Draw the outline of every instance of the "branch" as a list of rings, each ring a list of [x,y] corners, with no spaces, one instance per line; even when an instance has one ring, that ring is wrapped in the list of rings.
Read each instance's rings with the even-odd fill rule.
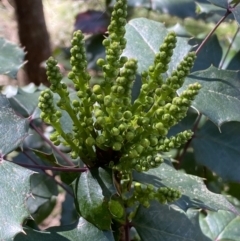
[[[80,172],[78,173],[84,172],[88,170],[88,168],[79,168],[63,167],[53,167],[49,166],[35,165],[28,164],[16,162],[12,162],[23,167],[39,169],[46,170],[50,170],[64,172]]]
[[[199,46],[196,51],[196,54],[198,54],[200,50],[201,50],[204,45],[209,39],[213,34],[219,26],[232,12],[229,8],[228,8],[224,16],[219,20],[215,26],[209,33],[202,42]]]
[[[31,120],[30,125],[42,138],[45,141],[50,145],[52,149],[60,155],[66,163],[67,163],[71,166],[75,166],[75,164],[70,160],[57,148],[56,149],[56,145],[55,147],[50,140],[46,138],[38,128],[34,125],[32,121]]]

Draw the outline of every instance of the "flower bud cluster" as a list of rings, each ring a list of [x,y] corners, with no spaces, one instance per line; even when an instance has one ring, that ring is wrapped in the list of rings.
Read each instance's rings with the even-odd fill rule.
[[[147,208],[150,206],[150,201],[155,200],[163,204],[173,202],[181,197],[181,193],[179,191],[172,188],[165,187],[161,187],[157,189],[155,189],[153,185],[150,184],[146,185],[136,182],[134,185],[133,193],[131,197],[127,199],[126,198],[126,202],[127,206],[132,207],[136,204],[140,204]]]
[[[44,90],[39,98],[39,107],[42,111],[41,118],[55,128],[55,132],[51,136],[51,140],[56,144],[63,144],[72,148],[71,154],[72,158],[80,157],[87,166],[108,166],[119,174],[119,183],[123,191],[128,191],[132,181],[132,170],[142,172],[159,166],[163,161],[162,152],[167,152],[173,148],[177,148],[186,143],[192,136],[192,131],[185,131],[169,138],[167,136],[169,129],[185,117],[187,111],[200,88],[198,83],[190,85],[178,97],[176,92],[182,85],[185,78],[193,65],[195,58],[195,53],[189,53],[165,81],[164,75],[168,68],[177,40],[175,33],[171,32],[167,35],[156,56],[153,65],[142,74],[142,86],[138,97],[132,104],[132,88],[137,72],[137,60],[127,58],[121,55],[126,44],[124,37],[127,11],[127,0],[117,0],[112,14],[111,23],[108,29],[109,37],[102,42],[106,49],[106,59],[98,59],[98,65],[102,66],[104,81],[100,84],[96,84],[91,88],[89,83],[90,77],[87,71],[87,65],[83,34],[79,31],[75,32],[73,36],[70,61],[72,69],[68,76],[73,83],[77,94],[70,92],[66,84],[61,82],[62,77],[56,61],[51,57],[47,62],[47,76],[51,85],[49,90]],[[156,199],[163,203],[173,201],[181,195],[176,191],[168,188],[160,188],[156,190],[151,187],[143,188],[136,183],[134,193],[129,202],[139,200],[145,207],[149,206],[149,200]],[[60,119],[63,111],[69,115],[73,124],[71,133],[65,133],[60,123]],[[58,101],[54,104],[55,96],[58,95]]]
[[[99,59],[97,64],[102,67],[104,73],[105,81],[103,84],[109,86],[110,83],[116,79],[119,73],[119,69],[126,63],[127,59],[126,57],[120,57],[122,53],[126,46],[126,40],[124,37],[126,31],[125,29],[127,13],[127,0],[118,0],[115,5],[112,13],[111,18],[110,24],[108,27],[108,32],[109,36],[102,42],[105,47],[106,51],[106,59]]]

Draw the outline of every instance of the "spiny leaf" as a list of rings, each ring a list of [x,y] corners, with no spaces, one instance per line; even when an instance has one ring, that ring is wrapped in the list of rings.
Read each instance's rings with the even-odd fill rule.
[[[203,208],[208,209],[217,210],[221,209],[231,211],[236,213],[237,211],[232,204],[227,201],[224,196],[210,192],[206,187],[202,179],[196,176],[185,174],[174,169],[173,167],[166,163],[162,163],[159,168],[151,169],[145,173],[134,173],[133,180],[143,183],[149,183],[153,185],[157,188],[164,186],[176,189],[181,192],[182,196],[176,203],[182,208],[186,210],[191,207]]]
[[[140,236],[142,241],[149,241],[147,240],[156,241],[211,241],[202,232],[199,226],[198,219],[198,214],[191,215],[191,219],[182,211],[167,205],[162,205],[157,202],[152,202],[150,208],[147,209],[141,206],[139,207],[135,216],[132,223],[135,228]]]
[[[196,97],[192,104],[198,111],[206,116],[218,126],[220,127],[224,122],[235,121],[240,121],[240,73],[235,71],[217,69],[216,67],[212,66],[207,69],[202,71],[195,72],[190,75],[186,79],[183,87],[179,91],[178,89],[179,95],[190,84],[197,82],[201,84],[202,87],[199,93]]]
[[[69,239],[67,240],[74,241],[78,240],[91,241],[97,240],[100,241],[114,241],[114,239],[113,235],[111,231],[102,231],[92,224],[88,222],[83,218],[81,217],[79,220],[79,222],[76,228],[70,231],[69,231],[58,233],[65,237]]]
[[[215,212],[207,211],[207,216],[201,215],[200,218],[200,224],[201,228],[205,235],[209,237],[211,240],[215,240],[224,241],[224,240],[239,241],[240,233],[240,228],[239,230],[240,222],[240,216],[236,215],[233,213],[226,211],[221,210],[217,212]]]
[[[18,233],[23,232],[22,224],[25,218],[27,218],[30,214],[27,208],[26,201],[30,194],[30,176],[34,173],[31,171],[14,164],[7,161],[2,160],[0,164],[0,204],[1,202],[0,211],[0,221],[1,225],[0,232],[0,240],[8,241],[13,240],[13,237]]]
[[[147,70],[150,65],[152,65],[155,55],[159,50],[160,46],[163,42],[163,41],[167,34],[167,30],[164,25],[158,22],[142,18],[137,18],[139,19],[134,19],[130,21],[126,26],[126,33],[125,37],[127,40],[127,44],[126,48],[123,53],[123,55],[128,57],[133,58],[138,60],[138,72],[141,73],[145,70]],[[167,74],[169,75],[177,66],[181,61],[185,55],[189,52],[192,47],[188,43],[188,38],[182,38],[178,37],[176,47],[170,63],[169,64],[169,68]]]
[[[1,135],[0,144],[0,156],[4,156],[15,149],[19,146],[20,146],[23,141],[28,134],[28,120],[23,118],[22,118],[15,113],[10,105],[8,100],[4,95],[0,94],[0,137]]]
[[[207,167],[213,171],[226,180],[235,181],[240,182],[240,162],[239,158],[240,154],[240,150],[238,146],[240,142],[240,123],[236,122],[232,122],[224,124],[221,128],[221,133],[219,130],[214,124],[208,121],[204,126],[197,131],[194,138],[192,143],[194,150],[194,154],[197,162]]]
[[[19,69],[23,66],[24,62],[23,63],[24,54],[25,56],[23,49],[19,48],[19,47],[3,38],[0,38],[0,74],[6,75],[10,77],[11,78],[16,78],[17,73]]]
[[[109,230],[111,223],[111,217],[110,213],[108,209],[108,202],[112,194],[116,193],[114,186],[112,182],[111,174],[101,168],[98,170],[92,170],[81,174],[78,183],[76,193],[77,198],[80,212],[83,217],[90,222],[95,225],[99,228],[103,230]]]

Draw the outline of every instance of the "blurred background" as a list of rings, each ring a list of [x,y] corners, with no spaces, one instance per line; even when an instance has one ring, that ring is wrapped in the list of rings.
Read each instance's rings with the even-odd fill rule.
[[[99,73],[95,63],[98,58],[104,56],[104,50],[101,45],[103,39],[107,34],[106,32],[110,17],[111,10],[115,1],[109,0],[10,0],[0,0],[0,36],[23,47],[26,53],[25,59],[27,63],[22,70],[18,72],[17,81],[1,76],[0,81],[0,85],[15,84],[22,86],[32,82],[38,85],[43,84],[48,85],[45,73],[44,64],[47,58],[52,55],[57,58],[63,73],[69,69],[68,63],[70,43],[71,37],[74,30],[81,29],[86,35],[86,45],[89,64],[89,69],[93,76],[98,77]],[[194,37],[201,40],[209,32],[224,13],[225,9],[212,5],[206,0],[199,0],[197,3],[192,0],[130,0],[128,3],[129,20],[137,17],[144,17],[165,23],[167,27],[176,31],[179,36]],[[218,39],[224,51],[228,51],[226,49],[236,32],[237,24],[230,17],[217,31]],[[231,49],[233,55],[239,50],[236,43]]]

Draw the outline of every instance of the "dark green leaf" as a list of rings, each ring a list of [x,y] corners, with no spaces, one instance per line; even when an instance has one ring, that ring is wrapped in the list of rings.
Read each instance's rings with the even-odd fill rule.
[[[0,144],[0,155],[3,156],[7,154],[15,149],[19,146],[20,146],[23,141],[28,134],[28,120],[20,117],[21,116],[16,115],[16,114],[11,107],[8,100],[5,96],[0,94],[0,137],[1,135]]]
[[[3,38],[0,38],[0,74],[7,75],[11,78],[16,78],[17,73],[19,69],[23,66],[24,53],[23,49],[19,48],[19,47]]]
[[[37,107],[38,103],[38,98],[40,94],[40,90],[37,91],[33,93],[28,93],[19,88],[17,94],[11,98],[10,97],[9,101],[11,105],[15,110],[18,113],[25,117],[28,117],[33,114]]]
[[[180,132],[187,130],[192,129],[193,126],[198,116],[196,112],[196,111],[191,108],[190,108],[188,112],[186,117],[177,124],[170,129],[168,135],[169,136],[173,136],[179,133]]]
[[[126,48],[122,54],[130,58],[134,58],[138,60],[138,72],[141,73],[145,70],[147,70],[149,66],[153,64],[154,59],[155,55],[159,50],[159,48],[167,34],[167,30],[164,25],[158,22],[142,18],[137,18],[139,19],[134,19],[130,21],[126,26],[126,34],[125,36],[127,40],[127,44]],[[176,48],[175,47],[174,52],[167,74],[169,74],[176,68],[179,63],[183,58],[189,51],[191,47],[188,43],[188,39],[178,37],[178,40]]]
[[[83,241],[81,240],[88,241],[96,241],[94,240],[101,241],[114,241],[113,235],[111,231],[102,231],[100,230],[92,224],[88,222],[83,218],[81,217],[79,220],[78,226],[73,230],[59,233],[63,236],[67,238],[71,241]]]
[[[195,2],[192,0],[155,0],[151,2],[148,1],[150,0],[129,0],[128,4],[131,6],[138,7],[140,6],[143,7],[157,11],[163,12],[163,13],[172,15],[177,16],[182,18],[189,17],[194,17],[196,16],[195,9]]]
[[[233,7],[232,12],[236,21],[237,21],[238,25],[240,25],[240,6],[238,2],[238,4],[234,9]]]
[[[209,237],[211,240],[226,241],[226,240],[233,241],[239,241],[240,233],[240,216],[238,216],[233,213],[221,210],[217,212],[212,212],[208,211],[206,217],[203,215],[200,216],[200,224],[201,228],[205,235]]]
[[[238,51],[231,60],[228,65],[226,69],[231,70],[240,70],[240,51]]]
[[[37,212],[31,215],[37,225],[41,223],[51,214],[53,210],[56,206],[57,201],[57,197],[56,196],[52,196],[49,200],[39,207]]]
[[[82,173],[79,179],[77,186],[77,192],[76,194],[80,211],[82,216],[87,220],[99,228],[103,230],[109,230],[111,223],[111,216],[108,209],[108,202],[113,190],[113,185],[110,173],[107,173],[104,169],[100,168],[97,170],[93,170]]]
[[[226,0],[208,0],[208,1],[217,6],[227,9],[228,7],[228,1]]]
[[[39,207],[51,199],[52,196],[57,196],[58,194],[58,188],[54,179],[50,177],[45,174],[35,174],[31,176],[31,190],[32,196],[28,198],[27,202],[28,208],[31,213],[35,213],[37,211]]]
[[[240,181],[240,159],[239,161],[240,151],[239,147],[240,139],[240,123],[236,122],[225,123],[221,128],[221,133],[219,130],[214,124],[208,121],[202,128],[197,131],[193,140],[193,144],[195,157],[197,162],[207,167],[218,174],[224,179],[235,181]]]
[[[202,232],[199,226],[198,219],[198,215],[196,214],[189,219],[185,213],[180,210],[167,205],[162,205],[157,202],[152,202],[150,208],[147,209],[141,206],[138,209],[136,215],[133,220],[133,225],[136,229],[141,238],[142,241],[197,241],[210,241]]]
[[[0,211],[0,221],[1,225],[0,234],[1,240],[12,240],[15,235],[20,232],[23,232],[22,224],[25,218],[27,218],[30,214],[27,208],[26,201],[30,194],[30,176],[34,173],[27,169],[21,167],[15,164],[2,160],[0,164],[0,204],[1,202]]]
[[[24,230],[25,234],[22,233],[17,235],[14,239],[14,241],[50,241],[68,241],[70,240],[64,237],[59,234],[53,232],[49,232],[39,231],[28,228],[24,228]]]
[[[195,99],[192,104],[198,111],[206,116],[218,126],[221,126],[224,122],[233,121],[240,121],[240,91],[239,93],[240,85],[240,76],[239,72],[227,70],[221,70],[212,66],[206,70],[195,72],[187,77],[183,87],[179,91],[180,94],[188,85],[196,82],[200,83],[202,87],[199,93]]]
[[[198,54],[191,72],[199,71],[200,70],[204,70],[208,68],[212,65],[216,67],[218,67],[222,58],[222,49],[216,35],[214,35],[208,39],[207,43],[203,45],[203,46]],[[199,45],[200,43],[201,45],[202,40],[197,40],[193,39],[188,42],[192,44],[192,45],[196,45],[198,46],[193,49],[196,50]]]
[[[200,13],[208,13],[206,14],[212,13],[216,13],[222,16],[225,14],[226,10],[222,8],[215,5],[214,5],[207,3],[202,3],[196,2],[197,6],[197,12]]]
[[[212,209],[217,210],[221,209],[230,211],[237,212],[235,208],[221,195],[213,193],[208,190],[204,184],[202,179],[196,176],[185,174],[181,172],[176,170],[171,166],[169,164],[163,163],[158,168],[152,169],[145,173],[134,173],[133,180],[137,181],[141,183],[149,183],[153,185],[157,188],[165,186],[179,190],[182,194],[182,197],[176,202],[185,210],[191,207],[204,208]]]

